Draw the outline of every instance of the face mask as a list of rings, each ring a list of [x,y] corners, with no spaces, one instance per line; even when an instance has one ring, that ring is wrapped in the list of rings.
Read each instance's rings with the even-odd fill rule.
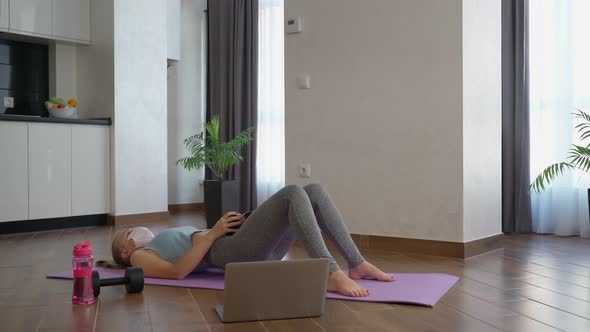
[[[135,243],[136,247],[141,247],[145,246],[150,243],[153,238],[154,238],[154,234],[148,229],[144,227],[136,227],[128,234],[128,239],[133,239],[134,243]]]

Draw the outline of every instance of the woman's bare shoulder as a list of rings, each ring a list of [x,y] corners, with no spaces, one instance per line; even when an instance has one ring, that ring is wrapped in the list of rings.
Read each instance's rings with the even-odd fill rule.
[[[174,265],[166,261],[159,257],[159,255],[155,254],[148,250],[141,249],[135,251],[131,256],[130,262],[132,266],[142,268],[145,276],[160,278],[176,278],[175,270],[173,269]]]

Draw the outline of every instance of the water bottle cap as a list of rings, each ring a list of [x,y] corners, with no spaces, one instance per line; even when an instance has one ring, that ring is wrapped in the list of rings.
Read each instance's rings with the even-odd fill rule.
[[[82,242],[75,245],[73,249],[73,255],[76,256],[91,256],[92,254],[91,242],[89,241],[85,241],[87,242]]]

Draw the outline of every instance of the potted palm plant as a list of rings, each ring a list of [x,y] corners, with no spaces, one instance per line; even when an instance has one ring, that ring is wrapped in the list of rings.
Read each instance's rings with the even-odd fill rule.
[[[580,170],[587,174],[590,173],[590,144],[585,146],[572,144],[566,161],[559,162],[546,167],[535,179],[530,185],[528,189],[538,192],[544,191],[546,186],[550,184],[560,175],[569,170]],[[575,127],[579,135],[582,142],[590,138],[590,115],[578,109],[574,114],[575,118],[581,119],[581,122]],[[590,210],[590,189],[588,189],[588,194],[589,208]]]
[[[214,179],[204,181],[204,190],[205,210],[208,228],[212,227],[222,215],[224,212],[237,210],[239,206],[239,200],[238,181],[225,179],[225,175],[229,167],[242,160],[241,151],[242,147],[253,140],[252,134],[253,128],[249,128],[227,142],[220,142],[219,133],[219,118],[215,116],[208,122],[204,124],[205,130],[198,134],[188,137],[183,141],[190,155],[177,161],[177,165],[182,165],[187,171],[199,169],[205,165],[211,172]]]

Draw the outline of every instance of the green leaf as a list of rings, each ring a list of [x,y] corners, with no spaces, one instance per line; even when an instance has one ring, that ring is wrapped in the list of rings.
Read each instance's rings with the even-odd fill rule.
[[[529,189],[538,192],[543,191],[546,185],[550,185],[555,179],[567,170],[578,169],[586,173],[590,173],[590,143],[584,146],[573,144],[568,151],[568,161],[554,164],[544,169],[534,180],[529,186]],[[578,109],[576,113],[574,113],[574,117],[583,121],[575,126],[582,142],[583,141],[590,138],[590,114]]]
[[[529,189],[536,192],[540,192],[544,190],[546,185],[548,185],[554,181],[556,177],[564,173],[565,169],[573,169],[578,168],[570,163],[562,162],[560,163],[554,164],[547,167],[541,172],[529,186]]]
[[[203,167],[208,167],[218,180],[222,180],[225,172],[232,166],[242,159],[241,152],[242,147],[253,140],[252,132],[255,128],[249,128],[227,142],[223,143],[219,139],[220,125],[219,118],[215,115],[210,121],[204,124],[204,130],[200,133],[190,136],[183,141],[189,156],[182,158],[177,161],[177,165],[181,165],[188,170],[199,169]]]

